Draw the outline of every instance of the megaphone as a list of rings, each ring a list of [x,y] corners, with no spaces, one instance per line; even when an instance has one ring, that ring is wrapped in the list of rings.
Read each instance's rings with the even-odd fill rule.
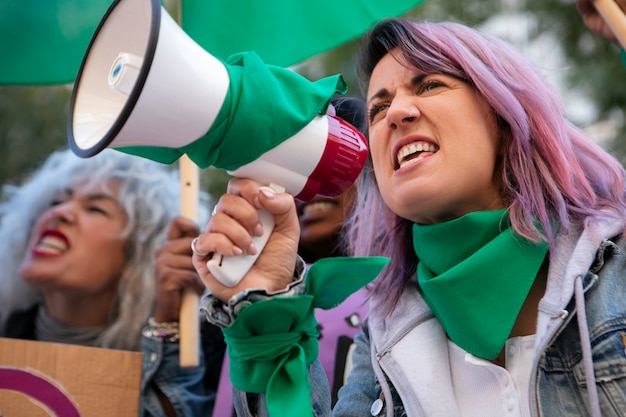
[[[226,67],[187,36],[160,4],[159,0],[121,0],[112,4],[99,24],[83,59],[71,96],[68,126],[69,145],[74,153],[81,157],[93,156],[107,147],[148,146],[183,147],[204,135],[212,125],[227,93],[229,80]]]
[[[159,0],[117,0],[110,7],[97,28],[83,59],[71,97],[68,118],[68,138],[71,149],[80,157],[91,157],[106,148],[147,147],[183,148],[209,135],[229,93],[231,79],[227,65],[203,49],[184,32],[161,5]],[[227,171],[230,175],[252,179],[263,185],[273,185],[307,202],[316,195],[332,197],[339,195],[355,181],[367,159],[367,146],[363,134],[350,124],[331,114],[319,114],[308,121],[296,133],[284,138],[254,159]],[[244,255],[227,257],[217,254],[206,264],[214,276],[226,285],[233,286],[245,275],[258,256]],[[265,235],[254,240],[260,254],[273,228],[273,217],[261,210]],[[246,140],[252,141],[265,126],[251,124],[237,152],[244,153]]]

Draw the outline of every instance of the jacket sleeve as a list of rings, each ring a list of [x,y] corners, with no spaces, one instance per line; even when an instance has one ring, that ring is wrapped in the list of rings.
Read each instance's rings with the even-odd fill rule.
[[[181,368],[179,364],[179,344],[156,339],[142,335],[142,351],[144,355],[143,364],[141,408],[140,417],[165,417],[166,415],[159,398],[159,392],[166,396],[173,408],[177,417],[211,416],[215,399],[215,392],[205,387],[204,380],[207,365],[201,348],[200,353],[200,366],[193,368]]]
[[[354,348],[352,352],[352,366],[345,385],[340,388],[338,395],[338,400],[333,411],[333,417],[363,415],[370,415],[370,411],[373,401],[379,397],[380,389],[372,365],[369,335],[367,329],[367,324],[364,324],[361,332],[357,333],[354,339]]]

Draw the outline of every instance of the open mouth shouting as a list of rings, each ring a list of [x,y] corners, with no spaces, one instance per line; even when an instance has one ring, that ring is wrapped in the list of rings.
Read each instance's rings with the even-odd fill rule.
[[[403,146],[398,150],[396,158],[396,170],[414,163],[424,158],[437,152],[439,148],[437,145],[424,141],[420,141],[407,144]]]
[[[66,252],[69,248],[69,241],[65,235],[57,230],[47,229],[42,232],[42,233],[39,239],[32,249],[33,254],[38,255],[50,256],[51,255],[58,255]]]

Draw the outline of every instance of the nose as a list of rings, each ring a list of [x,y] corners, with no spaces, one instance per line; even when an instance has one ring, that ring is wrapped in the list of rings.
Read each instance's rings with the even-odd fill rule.
[[[402,100],[400,101],[394,101],[389,108],[387,112],[387,120],[388,124],[391,129],[397,129],[410,124],[418,120],[421,114],[416,105],[408,100]]]
[[[53,225],[60,223],[70,223],[75,221],[76,217],[76,211],[75,204],[71,201],[65,201],[67,202],[60,203],[53,206],[48,210],[48,218],[49,222]]]

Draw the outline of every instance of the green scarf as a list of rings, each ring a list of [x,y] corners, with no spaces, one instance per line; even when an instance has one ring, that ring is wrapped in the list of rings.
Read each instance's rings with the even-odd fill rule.
[[[352,258],[337,257],[321,259],[312,266],[307,274],[305,295],[284,297],[274,297],[253,303],[242,308],[232,326],[223,329],[230,360],[230,378],[234,386],[245,392],[265,393],[269,415],[273,417],[283,417],[313,415],[307,367],[317,358],[319,333],[314,313],[316,307],[326,309],[336,307],[350,295],[373,280],[387,263],[389,259],[380,257]]]
[[[507,209],[471,213],[451,221],[432,225],[413,225],[414,249],[420,261],[417,268],[418,283],[422,290],[423,297],[454,343],[473,355],[490,360],[495,359],[503,347],[546,255],[548,248],[547,244],[530,242],[515,233],[510,224]]]

